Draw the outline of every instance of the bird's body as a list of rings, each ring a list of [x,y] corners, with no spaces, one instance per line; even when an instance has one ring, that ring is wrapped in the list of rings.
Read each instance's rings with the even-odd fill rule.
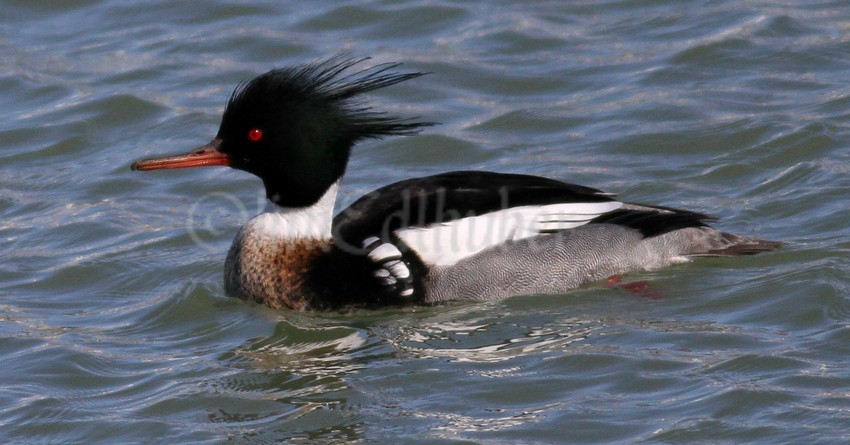
[[[388,117],[352,102],[358,94],[419,76],[389,73],[390,64],[349,75],[342,73],[358,61],[333,59],[325,62],[272,71],[238,87],[228,103],[218,135],[207,145],[187,155],[136,162],[133,169],[145,170],[226,164],[253,173],[263,179],[269,201],[268,209],[242,227],[231,246],[225,265],[225,287],[229,294],[277,308],[322,309],[353,305],[369,306],[426,303],[458,299],[490,299],[525,294],[558,293],[614,275],[686,261],[691,256],[752,254],[777,248],[779,243],[730,234],[708,227],[705,214],[671,208],[624,203],[599,190],[535,176],[475,171],[454,172],[402,181],[373,191],[333,217],[333,205],[353,144],[364,138],[413,133],[430,124]]]

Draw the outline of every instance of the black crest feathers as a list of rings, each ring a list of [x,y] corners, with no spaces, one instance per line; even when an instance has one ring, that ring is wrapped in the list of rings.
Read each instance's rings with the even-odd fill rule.
[[[374,111],[356,98],[360,94],[389,86],[427,74],[419,72],[402,73],[393,71],[401,65],[397,63],[385,63],[359,70],[351,69],[370,58],[355,59],[343,56],[336,57],[296,66],[274,69],[251,80],[240,84],[233,92],[225,109],[225,120],[228,114],[238,114],[249,109],[274,109],[274,104],[286,101],[297,104],[304,104],[316,109],[334,110],[335,114],[349,133],[349,137],[353,140],[394,135],[414,135],[424,127],[434,125],[430,122],[419,122],[418,117],[401,118]],[[263,102],[258,108],[257,100]]]

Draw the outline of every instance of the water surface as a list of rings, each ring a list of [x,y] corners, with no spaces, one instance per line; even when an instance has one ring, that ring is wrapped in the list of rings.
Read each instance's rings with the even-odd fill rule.
[[[843,2],[698,1],[466,2],[349,1],[345,2],[128,2],[116,0],[51,1],[5,1],[0,19],[0,102],[5,118],[0,121],[0,240],[0,435],[5,443],[692,443],[842,443],[850,436],[848,229],[850,11]],[[418,137],[371,141],[356,147],[341,193],[340,206],[390,181],[460,168],[540,174],[618,193],[623,199],[689,208],[718,215],[722,229],[788,242],[782,251],[753,258],[707,259],[628,278],[650,282],[652,298],[601,285],[563,294],[418,308],[319,314],[278,312],[226,297],[221,281],[223,258],[236,229],[264,204],[259,181],[242,172],[220,169],[142,174],[128,170],[133,159],[193,149],[215,135],[223,104],[235,84],[267,69],[345,52],[432,74],[369,96],[379,110],[441,122]]]

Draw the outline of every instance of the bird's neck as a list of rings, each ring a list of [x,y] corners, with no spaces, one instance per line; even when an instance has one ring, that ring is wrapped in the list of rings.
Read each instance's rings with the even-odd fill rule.
[[[282,207],[271,201],[268,202],[264,211],[249,222],[252,230],[266,236],[283,240],[327,240],[331,238],[331,227],[334,205],[339,186],[339,181],[330,186],[323,196],[315,203],[306,207]]]
[[[252,219],[239,231],[230,248],[225,263],[225,287],[228,294],[255,301],[276,308],[305,309],[309,304],[310,290],[305,281],[318,258],[332,246],[331,229],[333,208],[339,184],[335,182],[320,199],[311,206],[295,208],[278,206],[270,201],[264,212]]]

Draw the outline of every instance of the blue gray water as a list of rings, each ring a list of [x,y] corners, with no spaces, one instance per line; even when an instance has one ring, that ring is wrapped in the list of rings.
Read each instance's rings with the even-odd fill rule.
[[[850,10],[844,1],[464,1],[169,2],[7,0],[0,3],[0,191],[0,437],[3,443],[766,443],[845,443],[850,441],[850,295],[847,212],[850,207]],[[718,215],[722,229],[786,241],[783,251],[751,258],[708,259],[626,278],[650,283],[652,293],[637,294],[600,284],[557,296],[534,296],[432,307],[323,314],[278,312],[226,297],[220,278],[224,255],[237,228],[263,204],[258,179],[224,168],[145,173],[129,171],[133,159],[189,150],[214,136],[223,104],[236,83],[266,70],[344,52],[432,74],[368,97],[380,110],[441,122],[418,137],[372,141],[356,147],[339,205],[393,180],[457,169],[480,169],[538,174],[604,189],[628,200],[689,208]]]

